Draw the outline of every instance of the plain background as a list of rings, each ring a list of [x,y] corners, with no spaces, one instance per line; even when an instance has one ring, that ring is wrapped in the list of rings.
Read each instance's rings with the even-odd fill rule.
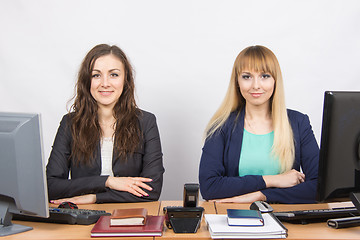
[[[320,141],[324,90],[360,90],[360,26],[360,1],[305,0],[300,1],[278,0],[217,1],[203,0],[124,0],[55,0],[0,0],[0,111],[42,113],[44,153],[47,160],[61,118],[67,111],[67,102],[72,97],[78,69],[83,58],[92,47],[100,43],[115,44],[122,48],[129,57],[136,72],[137,99],[139,107],[156,115],[161,137],[164,159],[165,173],[162,200],[182,200],[184,183],[198,182],[198,168],[201,155],[203,131],[207,123],[222,101],[228,86],[233,63],[238,53],[247,46],[260,44],[269,47],[278,58],[284,78],[287,107],[309,115],[316,138]]]

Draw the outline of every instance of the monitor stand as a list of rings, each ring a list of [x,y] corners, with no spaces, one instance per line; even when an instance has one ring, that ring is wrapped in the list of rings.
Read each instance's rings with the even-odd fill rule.
[[[11,222],[12,218],[12,213],[9,212],[9,203],[8,203],[4,201],[0,201],[0,237],[2,236],[6,236],[31,230],[34,228],[30,227],[29,227],[17,224],[14,224]]]
[[[329,226],[335,228],[341,228],[359,226],[360,224],[360,216],[356,216],[352,217],[342,218],[333,219],[329,219],[327,223],[328,225]],[[350,198],[352,202],[358,211],[359,213],[360,211],[360,193],[351,192],[350,194]]]
[[[354,217],[341,218],[329,219],[327,222],[328,226],[334,228],[342,228],[355,227],[360,225],[360,217],[358,216],[356,216]]]
[[[350,194],[350,198],[352,202],[359,212],[360,212],[360,192],[353,192]]]

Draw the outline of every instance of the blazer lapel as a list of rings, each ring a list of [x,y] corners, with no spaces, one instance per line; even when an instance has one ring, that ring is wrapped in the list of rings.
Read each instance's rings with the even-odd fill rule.
[[[100,140],[97,145],[97,149],[96,153],[95,164],[98,170],[99,168],[100,170],[100,174],[101,172],[102,167],[101,162],[101,149]]]
[[[229,168],[231,172],[229,174],[232,176],[239,176],[239,165],[240,155],[242,144],[243,135],[244,123],[245,108],[243,108],[240,113],[239,115],[235,114],[232,120],[233,124],[231,129],[229,129],[229,140],[228,138],[229,146],[228,152],[229,156]]]

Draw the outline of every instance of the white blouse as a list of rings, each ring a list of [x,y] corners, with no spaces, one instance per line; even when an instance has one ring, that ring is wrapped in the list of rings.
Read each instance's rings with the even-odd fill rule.
[[[113,174],[112,168],[113,148],[113,138],[102,138],[101,143],[101,175],[111,176],[115,176]]]

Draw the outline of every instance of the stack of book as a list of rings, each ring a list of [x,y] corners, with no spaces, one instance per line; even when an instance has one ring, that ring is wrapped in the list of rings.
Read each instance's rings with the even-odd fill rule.
[[[287,238],[287,230],[276,218],[272,213],[261,213],[255,210],[242,210],[228,209],[228,215],[210,214],[205,214],[205,219],[208,225],[208,228],[212,239],[244,238],[248,239],[261,238]]]
[[[91,231],[91,237],[117,237],[149,236],[162,236],[164,216],[155,216],[147,215],[147,210],[143,208],[134,208],[132,209],[118,209],[114,210],[111,216],[103,216],[99,218],[99,219]]]
[[[227,209],[227,217],[228,225],[231,226],[262,226],[264,225],[264,221],[262,215],[260,212],[261,211],[253,210],[233,209]]]

